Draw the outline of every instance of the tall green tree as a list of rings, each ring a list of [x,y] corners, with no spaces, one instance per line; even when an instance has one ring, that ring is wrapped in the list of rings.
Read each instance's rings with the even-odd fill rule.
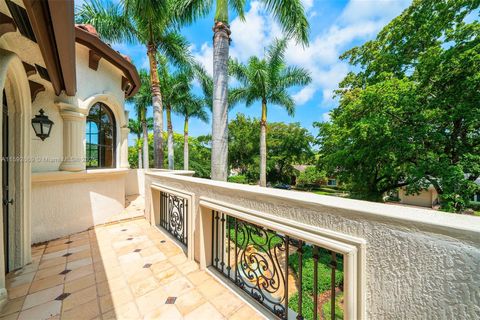
[[[103,39],[114,42],[125,42],[131,44],[145,45],[149,61],[151,94],[154,118],[154,162],[156,168],[163,168],[163,110],[161,90],[158,76],[157,63],[157,53],[161,52],[175,63],[183,63],[191,59],[188,48],[188,43],[185,39],[176,29],[181,21],[179,17],[179,2],[175,0],[125,0],[118,2],[111,0],[91,0],[86,2],[77,10],[76,19],[77,23],[83,23],[92,24],[97,30]]]
[[[183,156],[184,170],[189,170],[189,120],[195,118],[200,120],[204,122],[208,122],[209,118],[207,113],[205,110],[204,100],[193,95],[189,90],[185,95],[180,103],[176,105],[174,111],[180,115],[184,116],[184,129],[183,133],[184,137],[184,143]]]
[[[213,98],[212,121],[212,179],[226,181],[228,174],[228,71],[229,49],[231,31],[229,25],[229,8],[238,14],[240,18],[244,20],[244,8],[247,0],[215,0],[215,6],[213,48]],[[288,36],[294,37],[299,43],[308,44],[308,36],[309,26],[301,0],[261,0],[268,12],[272,13]],[[206,15],[212,8],[213,0],[178,0],[181,15],[184,20],[193,21],[198,17]]]
[[[306,128],[301,127],[299,123],[293,123],[287,124],[278,122],[274,122],[269,124],[269,134],[267,138],[268,149],[267,172],[268,181],[272,183],[282,182],[291,184],[295,178],[296,172],[294,165],[299,164],[312,164],[314,160],[314,153],[312,149],[312,145],[314,141],[313,137]],[[241,114],[237,114],[237,117],[229,123],[229,158],[230,166],[234,169],[241,175],[245,176],[249,182],[257,182],[259,174],[259,165],[260,161],[258,152],[260,132],[260,120],[251,118]]]
[[[167,128],[167,143],[168,163],[168,167],[170,170],[174,170],[174,142],[172,118],[172,108],[174,108],[180,104],[185,103],[184,99],[190,99],[191,82],[193,81],[193,74],[190,68],[186,66],[182,69],[172,72],[170,71],[166,57],[160,57],[159,60],[160,61],[159,65],[160,81],[163,91],[162,99],[166,110]]]
[[[308,71],[300,67],[287,66],[284,57],[287,41],[284,39],[277,40],[268,48],[265,58],[251,57],[246,65],[234,60],[230,64],[231,72],[241,85],[240,87],[232,91],[232,95],[235,100],[245,102],[247,108],[256,102],[261,102],[260,135],[260,175],[259,184],[264,187],[266,186],[267,146],[267,113],[268,105],[272,104],[283,107],[287,111],[288,115],[293,116],[295,112],[295,104],[293,99],[288,90],[293,87],[304,86],[311,82],[311,78]]]
[[[138,150],[138,163],[137,165],[140,170],[142,167],[142,147],[140,141],[141,143],[142,128],[142,124],[137,114],[137,120],[130,118],[129,121],[128,127],[131,133],[136,134],[137,138],[136,142]]]
[[[341,180],[350,184],[361,198],[380,200],[384,192],[404,185],[412,194],[432,184],[439,194],[442,208],[449,211],[460,211],[468,204],[468,200],[479,187],[474,181],[480,176],[480,78],[480,27],[478,16],[479,0],[416,0],[402,14],[390,22],[378,35],[376,39],[347,51],[342,57],[355,66],[356,72],[351,72],[343,81],[338,92],[340,99],[339,107],[331,113],[331,124],[318,124],[320,131],[321,161],[329,170],[339,174]]]
[[[143,168],[148,170],[149,166],[149,160],[148,137],[148,131],[153,129],[154,123],[153,118],[147,118],[147,114],[148,108],[150,108],[152,104],[151,96],[151,87],[149,82],[149,78],[148,74],[146,70],[140,70],[140,74],[141,86],[138,92],[129,100],[134,103],[134,108],[137,118],[141,125],[141,129],[143,134],[143,152],[139,152],[139,154],[143,154]],[[141,167],[139,164],[139,168]]]

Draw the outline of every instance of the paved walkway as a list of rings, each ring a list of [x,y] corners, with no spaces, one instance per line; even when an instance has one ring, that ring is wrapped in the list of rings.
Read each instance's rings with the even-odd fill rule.
[[[192,319],[196,320],[235,319],[246,319],[251,320],[263,318],[208,273],[200,270],[197,264],[187,260],[183,251],[161,232],[150,226],[143,218],[99,227],[42,245],[32,247],[33,263],[20,270],[7,274],[7,288],[10,300],[0,315],[0,320],[11,319],[33,320],[50,319]],[[173,304],[166,304],[168,297],[175,297]]]

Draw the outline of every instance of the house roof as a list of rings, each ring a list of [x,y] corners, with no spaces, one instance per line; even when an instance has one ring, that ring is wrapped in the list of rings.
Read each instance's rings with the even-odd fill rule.
[[[74,26],[74,4],[73,0],[61,1],[54,0],[36,1],[24,0],[24,5],[36,39],[44,60],[54,91],[58,95],[63,91],[70,96],[76,95],[76,74],[75,43],[79,43],[89,48],[99,59],[103,58],[108,61],[123,72],[122,88],[125,92],[126,97],[133,95],[139,90],[140,80],[137,70],[128,57],[122,55],[101,40],[92,25]]]
[[[100,39],[94,27],[90,25],[75,25],[75,41],[87,47],[95,53],[99,58],[103,58],[108,61],[122,71],[127,82],[122,81],[122,86],[124,86],[125,94],[128,98],[133,95],[140,89],[140,78],[135,66],[131,63],[131,59],[127,56],[123,55],[111,47]]]

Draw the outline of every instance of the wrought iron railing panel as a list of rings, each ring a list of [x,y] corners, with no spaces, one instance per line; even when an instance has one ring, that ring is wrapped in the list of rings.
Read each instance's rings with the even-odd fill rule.
[[[269,229],[265,227],[253,224],[217,211],[212,211],[212,264],[214,268],[280,319],[342,319],[341,291],[343,287],[343,259],[342,255],[319,247]]]
[[[160,195],[160,226],[170,233],[173,236],[186,246],[188,242],[188,200],[184,198],[162,191]]]

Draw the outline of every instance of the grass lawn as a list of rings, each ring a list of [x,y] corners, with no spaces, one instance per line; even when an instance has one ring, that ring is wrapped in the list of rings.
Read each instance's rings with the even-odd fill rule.
[[[343,318],[343,309],[341,306],[341,302],[343,298],[343,292],[336,297],[335,312],[335,319],[333,320],[342,320]],[[325,303],[322,307],[322,312],[324,316],[323,319],[331,319],[331,304],[329,303]]]

